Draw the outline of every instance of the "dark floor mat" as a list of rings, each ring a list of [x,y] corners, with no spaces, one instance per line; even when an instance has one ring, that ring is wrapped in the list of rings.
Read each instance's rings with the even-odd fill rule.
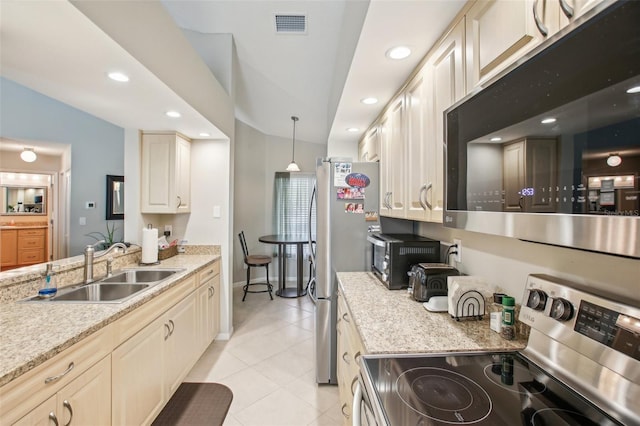
[[[224,385],[215,383],[182,383],[175,393],[152,424],[153,426],[198,425],[207,425],[211,426],[222,425],[231,403],[233,395],[230,389]]]

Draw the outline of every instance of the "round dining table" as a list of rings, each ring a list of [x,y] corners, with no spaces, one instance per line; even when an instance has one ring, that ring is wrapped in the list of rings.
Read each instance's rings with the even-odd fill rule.
[[[309,243],[309,237],[305,234],[273,234],[259,237],[259,242],[278,245],[278,288],[276,295],[287,298],[294,298],[306,295],[306,288],[303,284],[304,269],[303,268],[304,263],[303,246]],[[286,278],[287,264],[286,245],[296,245],[297,254],[297,284],[296,288],[286,288]]]

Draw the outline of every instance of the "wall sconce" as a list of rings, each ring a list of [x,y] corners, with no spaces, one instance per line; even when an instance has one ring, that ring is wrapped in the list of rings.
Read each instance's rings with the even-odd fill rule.
[[[37,156],[33,148],[24,148],[20,156],[22,160],[29,163],[34,162],[37,158]]]
[[[614,167],[619,166],[622,162],[622,161],[621,157],[617,154],[610,154],[607,159],[606,161],[609,166]]]
[[[295,131],[296,123],[299,119],[298,117],[294,116],[291,117],[291,118],[293,122],[293,128],[292,149],[292,159],[291,163],[287,166],[286,171],[293,172],[299,172],[300,170],[299,166],[296,164],[295,159]]]

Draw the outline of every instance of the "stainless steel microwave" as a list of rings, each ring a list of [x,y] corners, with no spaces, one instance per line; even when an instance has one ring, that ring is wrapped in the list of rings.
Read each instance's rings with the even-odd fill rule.
[[[409,272],[414,264],[423,263],[434,263],[440,261],[440,242],[414,234],[369,234],[367,239],[372,245],[372,254],[371,271],[390,289],[401,289],[409,286]]]
[[[620,1],[598,8],[541,46],[478,92],[464,99],[445,112],[445,140],[446,193],[444,226],[517,238],[524,240],[631,257],[640,258],[640,24],[640,1]]]

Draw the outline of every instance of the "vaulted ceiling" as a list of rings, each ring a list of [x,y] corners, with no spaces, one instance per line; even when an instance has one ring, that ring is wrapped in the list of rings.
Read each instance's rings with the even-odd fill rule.
[[[291,115],[300,116],[296,131],[298,139],[319,143],[354,144],[464,4],[464,0],[342,0],[320,1],[217,0],[191,1],[161,0],[164,7],[190,40],[229,34],[233,44],[232,57],[222,58],[233,70],[231,94],[235,102],[235,117],[266,134],[290,138],[292,130]],[[106,35],[68,1],[23,1],[3,0],[0,4],[0,32],[1,40],[0,73],[5,77],[120,126],[129,128],[158,129],[176,124],[150,112],[157,106],[177,103],[186,111],[183,132],[195,138],[205,130],[214,137],[219,134],[216,128],[171,91],[161,81]],[[108,63],[130,67],[137,81],[143,83],[137,92],[126,92],[103,78]],[[275,31],[274,16],[279,13],[305,15],[307,25],[304,34],[280,34]],[[407,59],[393,62],[384,55],[388,49],[399,44],[408,45],[414,53]],[[193,43],[206,64],[219,63],[214,51]],[[379,103],[370,107],[359,101],[368,96],[378,97]],[[360,132],[347,132],[346,127],[358,127]]]

